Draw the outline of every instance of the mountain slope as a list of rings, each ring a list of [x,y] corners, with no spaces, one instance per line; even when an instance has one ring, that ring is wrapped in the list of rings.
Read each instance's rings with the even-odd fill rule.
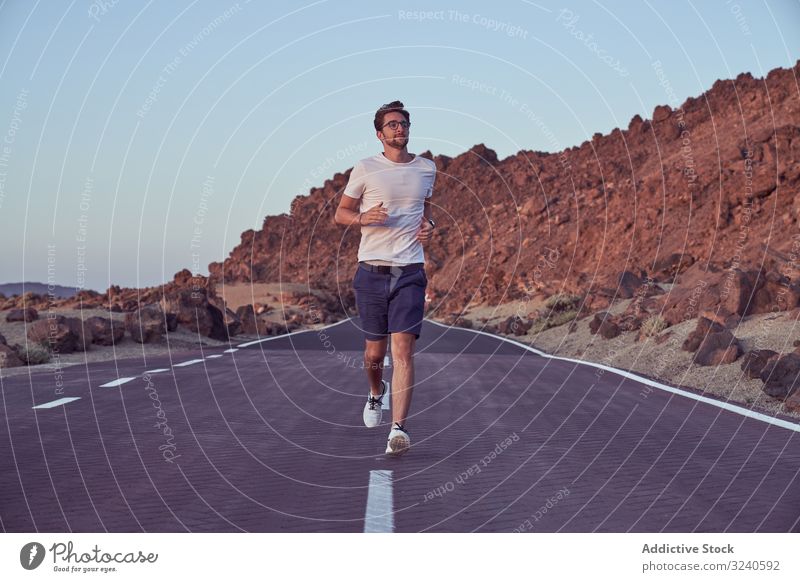
[[[701,96],[687,99],[678,110],[658,105],[649,121],[634,115],[628,126],[557,153],[522,151],[503,160],[481,143],[455,158],[432,156],[439,170],[434,196],[437,233],[426,251],[429,291],[437,308],[457,312],[471,303],[497,303],[525,297],[527,291],[588,293],[612,282],[624,270],[665,280],[693,263],[744,266],[798,267],[793,257],[800,249],[798,186],[800,182],[800,60],[791,69],[776,69],[760,80],[745,72],[732,80],[719,80]],[[226,261],[209,265],[211,279],[216,283],[289,281],[347,294],[356,263],[359,232],[336,225],[332,219],[350,171],[338,174],[292,203],[292,214],[266,217],[261,231],[247,230]]]

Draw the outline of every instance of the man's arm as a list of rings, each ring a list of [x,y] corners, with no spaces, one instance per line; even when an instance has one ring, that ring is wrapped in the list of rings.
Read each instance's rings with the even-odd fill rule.
[[[360,225],[360,214],[358,211],[361,200],[342,194],[339,205],[336,211],[334,219],[336,223],[347,226]]]

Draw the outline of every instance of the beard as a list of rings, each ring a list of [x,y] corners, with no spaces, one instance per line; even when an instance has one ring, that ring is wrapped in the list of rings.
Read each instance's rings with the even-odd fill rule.
[[[408,136],[403,136],[401,137],[395,137],[391,139],[386,139],[385,141],[386,145],[395,149],[400,149],[400,150],[404,149],[407,145],[409,140]]]

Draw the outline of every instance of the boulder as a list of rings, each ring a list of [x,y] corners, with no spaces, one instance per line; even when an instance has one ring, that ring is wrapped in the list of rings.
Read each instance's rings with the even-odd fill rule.
[[[84,327],[91,330],[92,336],[92,343],[99,345],[108,346],[114,345],[120,341],[123,337],[125,328],[123,322],[115,322],[112,320],[98,316],[94,316],[86,319]]]
[[[618,336],[621,332],[620,328],[609,313],[605,312],[600,312],[595,315],[589,326],[591,335],[597,334],[606,339],[611,339]]]
[[[166,328],[168,332],[173,332],[177,330],[178,326],[178,321],[176,313],[167,312],[165,315]]]
[[[85,329],[81,320],[74,318],[69,318],[59,315],[55,315],[34,322],[28,327],[27,336],[29,340],[47,347],[51,351],[55,353],[71,353],[77,351],[84,351],[93,340],[89,330]]]
[[[779,354],[774,351],[766,349],[750,350],[743,355],[741,365],[741,369],[748,378],[755,379],[760,379],[764,367],[772,360],[777,359]]]
[[[7,368],[23,366],[24,363],[15,350],[5,344],[0,344],[0,368]]]
[[[762,389],[767,395],[778,398],[785,398],[796,392],[800,381],[800,355],[793,353],[789,353],[774,359],[767,363],[764,367],[761,374],[761,378],[764,383]]]
[[[162,297],[160,304],[164,312],[175,314],[176,321],[199,335],[226,342],[230,336],[241,332],[241,323],[239,317],[233,312],[226,308],[222,299],[208,293],[205,288],[184,288],[175,290]]]
[[[658,282],[670,283],[674,281],[675,277],[694,264],[695,260],[691,255],[678,253],[673,253],[655,262],[653,267],[654,277]]]
[[[629,271],[625,271],[618,275],[618,283],[616,293],[617,297],[627,299],[634,297],[637,290],[645,283],[640,277]]]
[[[32,307],[27,307],[25,308],[19,308],[11,309],[6,316],[6,322],[32,322],[38,320],[38,313],[36,309]]]
[[[703,366],[713,366],[732,363],[737,360],[741,353],[741,348],[738,339],[734,337],[730,331],[726,330],[716,333],[709,333],[701,343],[694,357],[694,363]]]
[[[726,330],[723,326],[704,317],[700,317],[694,330],[686,338],[682,345],[683,351],[693,352],[697,351],[700,346],[707,336],[713,333],[718,333]]]
[[[246,304],[248,305],[243,305],[236,309],[236,313],[241,323],[241,329],[242,333],[250,335],[261,335],[258,326],[255,310],[252,304]]]
[[[230,337],[241,333],[241,324],[240,320],[236,314],[226,306],[222,298],[210,295],[208,298],[208,309],[212,314],[214,321],[220,323],[209,333],[209,337],[222,341],[228,341]],[[215,309],[217,313],[212,313]]]
[[[126,313],[125,318],[125,327],[133,340],[139,343],[149,343],[157,341],[162,338],[165,331],[165,319],[164,312],[156,305],[152,304],[143,306],[143,307],[133,312]]]
[[[800,412],[800,391],[794,391],[792,395],[786,398],[784,402],[784,407],[786,411],[793,412],[797,413]]]
[[[513,315],[498,324],[497,328],[500,333],[506,335],[514,335],[521,336],[527,334],[533,324],[533,322],[515,315]]]
[[[700,264],[695,264],[682,275],[665,300],[663,311],[663,318],[672,325],[691,319],[702,313],[713,312],[721,314],[717,319],[724,319],[726,325],[732,326],[739,321],[742,316],[793,310],[800,300],[800,283],[792,282],[776,271],[752,269],[745,271],[735,267],[723,268],[717,265],[710,265],[705,271]]]

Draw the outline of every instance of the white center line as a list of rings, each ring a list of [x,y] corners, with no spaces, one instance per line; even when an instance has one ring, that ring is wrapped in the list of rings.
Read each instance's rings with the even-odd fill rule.
[[[164,368],[160,368],[158,369],[150,370],[143,373],[147,374],[151,374],[165,372],[170,370],[165,368]]]
[[[387,381],[388,386],[386,394],[382,402],[382,410],[390,410],[391,394],[391,382]],[[391,367],[389,356],[385,354],[384,361],[384,368]]]
[[[101,388],[118,386],[133,380],[137,377],[124,377],[107,383],[100,386]]]
[[[44,409],[51,408],[65,404],[80,399],[80,397],[65,397],[57,400],[35,406],[31,407],[34,409]]]
[[[232,349],[228,349],[224,350],[224,353],[232,353],[238,351],[238,348],[230,348]]]
[[[172,367],[182,367],[191,365],[202,362],[205,360],[203,359],[194,359],[188,361],[177,364],[176,364]]]
[[[386,470],[371,470],[370,475],[364,529],[364,533],[394,532],[392,477],[392,471]]]
[[[390,410],[391,394],[391,383],[387,381],[387,390],[382,401],[382,410]]]
[[[206,356],[207,359],[211,359],[223,357],[222,356],[221,354],[213,354],[215,355],[210,355]]]

